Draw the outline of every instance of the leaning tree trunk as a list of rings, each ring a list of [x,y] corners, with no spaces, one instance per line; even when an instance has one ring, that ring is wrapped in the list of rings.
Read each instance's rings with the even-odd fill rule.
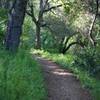
[[[5,46],[7,50],[12,51],[16,51],[18,47],[20,42],[20,38],[22,31],[22,27],[25,15],[25,12],[27,4],[27,0],[15,0],[14,4],[13,5],[9,14],[8,24],[7,29],[7,33],[5,41]]]

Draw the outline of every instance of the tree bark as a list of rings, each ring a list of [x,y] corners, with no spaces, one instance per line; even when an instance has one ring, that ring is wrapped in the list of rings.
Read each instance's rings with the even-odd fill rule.
[[[15,0],[15,2],[14,2],[12,7],[13,7],[9,13],[9,17],[8,15],[9,19],[8,18],[7,32],[5,42],[5,46],[7,50],[12,51],[16,51],[18,47],[20,42],[20,38],[22,31],[22,27],[25,15],[26,8],[27,4],[27,0]]]
[[[88,37],[93,46],[96,46],[96,42],[92,34],[93,30],[97,17],[99,14],[99,0],[96,0],[96,9],[95,16],[94,14],[93,20],[90,26],[89,33],[88,32],[89,37]]]
[[[37,49],[41,49],[41,39],[40,34],[41,28],[37,23],[36,28],[36,47]]]

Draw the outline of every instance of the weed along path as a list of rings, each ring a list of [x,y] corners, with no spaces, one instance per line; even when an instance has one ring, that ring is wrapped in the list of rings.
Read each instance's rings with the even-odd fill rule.
[[[90,95],[88,91],[82,88],[79,81],[75,78],[73,74],[68,71],[63,69],[59,67],[60,66],[51,61],[43,58],[41,57],[35,56],[36,60],[39,62],[43,69],[45,81],[46,81],[46,85],[48,93],[48,100],[92,100]]]

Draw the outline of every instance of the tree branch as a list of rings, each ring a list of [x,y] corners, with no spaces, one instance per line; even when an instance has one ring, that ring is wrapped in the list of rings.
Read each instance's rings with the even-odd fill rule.
[[[37,21],[34,14],[34,9],[33,4],[28,4],[31,10],[30,12],[28,11],[25,12],[28,14],[31,18],[32,16],[32,19],[36,25],[37,23]]]
[[[15,6],[16,2],[16,0],[12,1],[11,0],[10,6],[11,8],[9,9],[9,13],[10,15]]]
[[[96,19],[98,15],[99,4],[99,0],[96,0],[96,12],[94,16],[93,20],[90,26],[89,33],[89,38],[93,46],[95,46],[95,41],[92,35],[92,33]]]
[[[65,54],[68,49],[72,46],[76,44],[82,46],[80,47],[84,48],[84,44],[81,42],[82,43],[75,41],[77,42],[74,42],[70,43],[62,53]]]
[[[32,16],[32,14],[27,10],[26,9],[26,14],[30,16],[31,18]]]
[[[63,4],[61,4],[54,6],[53,6],[49,8],[44,10],[44,12],[47,12],[53,9],[55,9],[63,6],[64,5],[69,4],[67,3]]]

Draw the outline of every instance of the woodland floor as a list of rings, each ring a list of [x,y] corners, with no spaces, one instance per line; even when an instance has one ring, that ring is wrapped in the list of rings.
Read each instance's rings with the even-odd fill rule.
[[[82,87],[79,81],[70,71],[63,69],[58,65],[52,61],[46,59],[38,56],[35,56],[35,57],[39,63],[42,67],[44,74],[44,75],[46,86],[48,93],[48,100],[92,100],[91,96],[90,95],[89,91],[83,88]]]

